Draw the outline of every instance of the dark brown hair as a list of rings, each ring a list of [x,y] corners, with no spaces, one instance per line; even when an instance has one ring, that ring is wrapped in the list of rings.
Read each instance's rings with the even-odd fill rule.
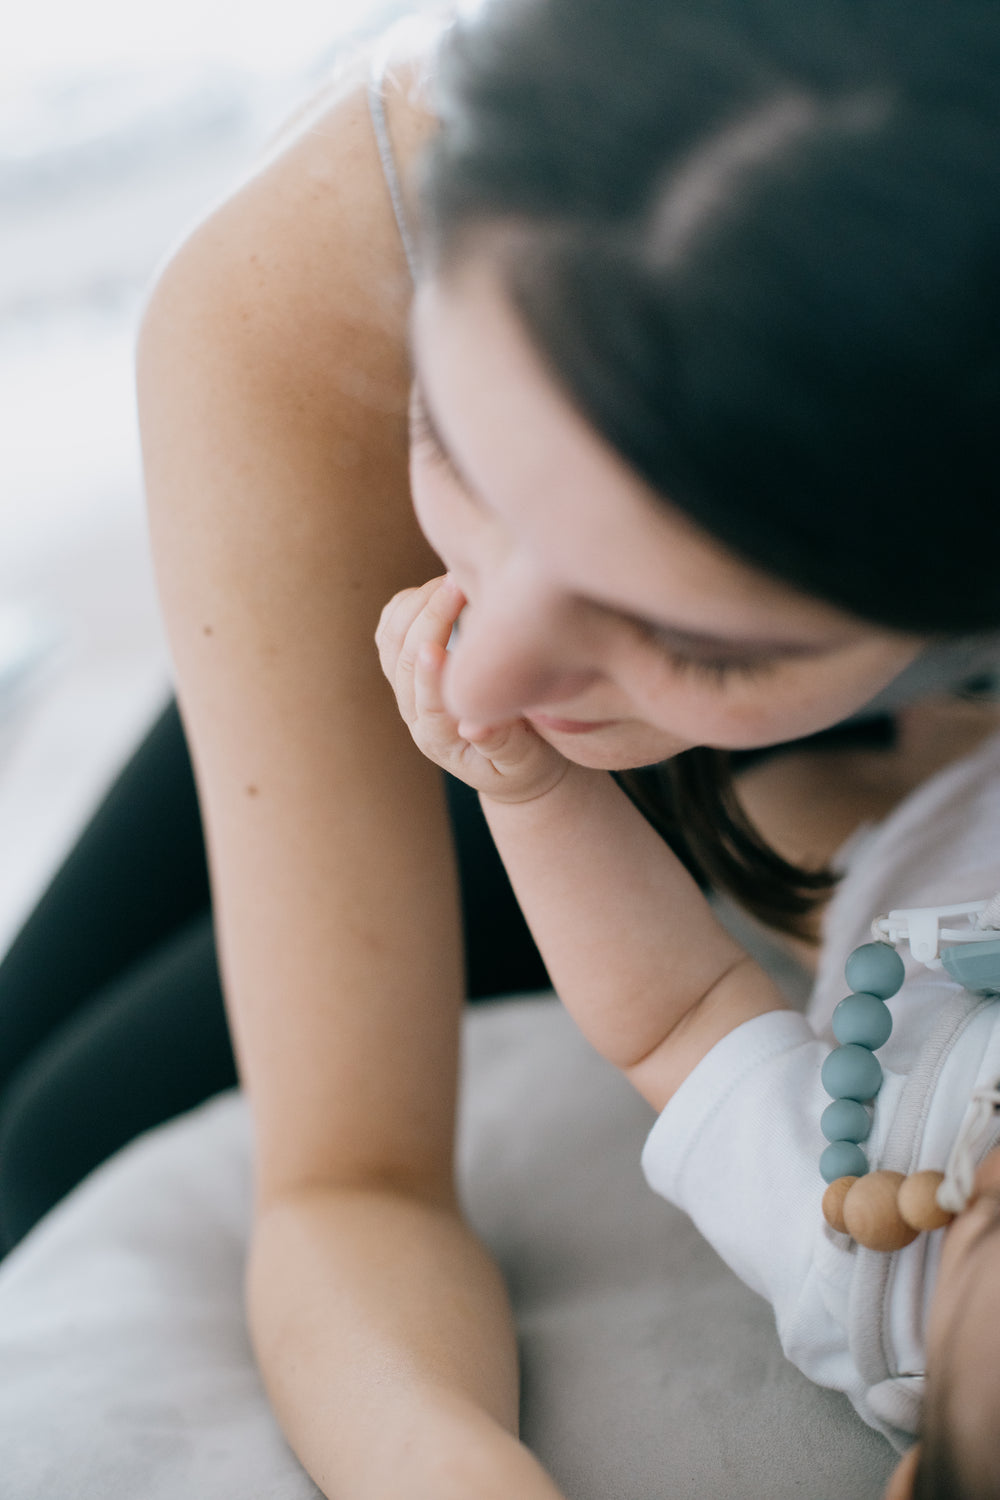
[[[435,108],[442,125],[425,157],[421,225],[427,266],[444,273],[470,249],[491,254],[529,338],[570,401],[654,490],[748,562],[863,619],[924,635],[958,634],[1000,625],[1000,78],[1000,9],[993,0],[810,0],[609,0],[501,0],[454,26],[435,71]],[[741,813],[721,754],[694,750],[660,773],[626,777],[703,873],[769,920],[789,927],[831,881],[787,865],[768,850]]]
[[[786,861],[769,846],[742,810],[734,784],[732,758],[727,752],[698,746],[659,765],[617,773],[615,778],[646,818],[668,843],[700,885],[728,892],[768,926],[793,933],[801,932],[803,919],[832,888],[836,877],[828,870],[806,870]]]

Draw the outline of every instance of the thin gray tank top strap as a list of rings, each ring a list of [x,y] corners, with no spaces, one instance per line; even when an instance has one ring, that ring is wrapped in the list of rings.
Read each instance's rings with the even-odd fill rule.
[[[385,61],[380,55],[373,65],[368,84],[368,101],[376,141],[400,236],[413,280],[418,281],[419,259],[416,243],[406,213],[399,174],[386,122],[384,95]]]

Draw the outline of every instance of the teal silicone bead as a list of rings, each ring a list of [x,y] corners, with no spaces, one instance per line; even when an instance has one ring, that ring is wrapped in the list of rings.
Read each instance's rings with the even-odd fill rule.
[[[886,943],[872,942],[863,945],[852,952],[845,965],[845,976],[850,990],[866,992],[884,1000],[899,992],[905,976],[904,965],[896,950]]]
[[[833,1101],[824,1111],[820,1122],[822,1131],[827,1140],[833,1142],[849,1142],[857,1143],[866,1139],[871,1129],[871,1119],[868,1112],[862,1104],[852,1099],[840,1098]]]
[[[837,1048],[828,1055],[822,1067],[821,1075],[823,1086],[832,1098],[862,1101],[872,1098],[877,1093],[882,1081],[882,1068],[870,1050],[857,1044],[849,1044]]]
[[[843,1176],[864,1176],[868,1170],[868,1163],[864,1153],[858,1145],[846,1140],[838,1140],[827,1146],[820,1158],[820,1172],[826,1182],[830,1183]]]
[[[833,1013],[832,1028],[837,1041],[844,1045],[854,1043],[873,1050],[882,1046],[892,1031],[892,1015],[884,1001],[872,993],[855,993],[842,1000]]]

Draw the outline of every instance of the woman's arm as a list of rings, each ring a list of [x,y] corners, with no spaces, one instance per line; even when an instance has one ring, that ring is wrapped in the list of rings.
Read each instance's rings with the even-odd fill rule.
[[[328,1495],[424,1497],[557,1493],[515,1438],[517,1393],[515,1338],[500,1275],[458,1215],[452,1176],[458,1037],[463,994],[458,892],[440,775],[415,752],[379,672],[371,638],[384,598],[436,565],[412,518],[407,482],[405,416],[409,380],[404,335],[410,288],[360,86],[353,86],[198,229],[168,265],[150,299],[137,350],[140,414],[156,566],[206,824],[217,935],[237,1059],[255,1123],[256,1207],[247,1297],[254,1344],[276,1412],[302,1461]],[[401,101],[389,111],[398,151],[405,160],[430,122]]]

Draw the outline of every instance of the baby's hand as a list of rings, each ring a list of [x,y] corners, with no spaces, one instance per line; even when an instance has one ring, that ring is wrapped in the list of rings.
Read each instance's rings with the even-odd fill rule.
[[[420,587],[399,592],[384,608],[375,637],[382,668],[395,693],[400,712],[420,750],[431,760],[483,794],[497,801],[527,801],[544,794],[559,782],[570,764],[522,718],[491,725],[474,724],[451,717],[443,703],[442,680],[447,661],[446,643],[467,600],[447,574]]]

